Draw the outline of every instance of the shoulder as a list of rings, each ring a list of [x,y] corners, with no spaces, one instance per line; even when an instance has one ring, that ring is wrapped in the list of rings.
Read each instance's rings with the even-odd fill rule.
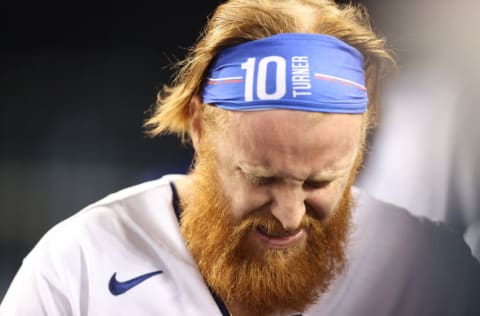
[[[407,209],[376,199],[364,191],[355,188],[355,206],[353,210],[353,225],[349,248],[350,264],[346,279],[340,286],[348,285],[351,293],[358,290],[356,295],[371,303],[375,296],[383,298],[383,305],[375,305],[387,309],[395,305],[400,315],[416,315],[420,310],[425,315],[434,315],[433,311],[447,315],[470,315],[470,311],[480,311],[480,302],[478,295],[480,291],[480,264],[474,256],[462,236],[448,229],[444,223],[413,215]]]
[[[391,242],[399,247],[403,245],[407,248],[413,248],[430,252],[439,251],[447,251],[451,254],[454,252],[459,252],[470,253],[470,249],[461,235],[448,228],[444,222],[433,220],[427,217],[422,217],[411,213],[407,209],[379,199],[372,196],[362,189],[355,188],[354,193],[354,205],[353,216],[354,230],[358,231],[359,235],[372,238],[380,235],[385,242]]]
[[[159,248],[164,247],[174,249],[184,246],[178,233],[177,221],[172,206],[172,194],[169,182],[182,175],[169,175],[161,178],[122,189],[107,196],[87,206],[72,216],[60,222],[51,228],[39,241],[25,259],[25,261],[33,260],[37,262],[59,260],[64,264],[70,258],[82,256],[89,252],[115,251],[123,249],[132,249],[157,238],[156,244]],[[133,238],[136,234],[139,238]]]
[[[344,273],[335,280],[328,292],[324,294],[316,305],[312,307],[312,316],[320,312],[327,315],[429,315],[480,315],[480,265],[461,236],[449,230],[443,223],[412,215],[407,209],[376,199],[360,189],[354,188],[354,206],[352,210],[352,227],[347,246],[347,267]]]
[[[87,212],[92,209],[100,207],[114,207],[117,205],[124,205],[132,202],[138,202],[142,200],[147,200],[153,195],[161,199],[170,200],[171,202],[171,197],[170,182],[185,176],[178,174],[169,174],[157,179],[145,182],[124,188],[118,191],[112,193],[82,209],[79,214]]]
[[[157,180],[130,187],[110,195],[86,207],[73,216],[54,226],[45,234],[25,259],[8,292],[6,310],[29,310],[21,315],[85,314],[100,315],[110,314],[120,306],[123,312],[137,315],[149,310],[162,315],[183,314],[194,315],[193,307],[185,303],[201,297],[203,302],[198,309],[208,311],[216,307],[208,292],[181,235],[172,203],[172,194],[170,183],[177,176],[168,176]],[[126,284],[128,292],[118,298],[115,288]],[[23,307],[17,303],[27,297],[29,301],[29,306]],[[132,284],[124,280],[143,280]]]

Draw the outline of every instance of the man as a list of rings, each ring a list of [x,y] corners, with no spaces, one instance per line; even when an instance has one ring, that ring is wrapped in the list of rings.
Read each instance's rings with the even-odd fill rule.
[[[156,110],[146,124],[151,136],[169,132],[191,140],[196,152],[194,166],[187,176],[171,175],[112,194],[56,226],[45,236],[25,259],[0,308],[0,315],[369,315],[476,315],[479,311],[480,268],[461,239],[439,225],[413,217],[406,211],[373,199],[352,186],[361,163],[367,129],[371,121],[384,68],[393,61],[382,40],[373,33],[363,10],[350,6],[341,8],[331,1],[232,0],[221,4],[210,19],[202,36],[182,65],[174,84],[159,96]]]

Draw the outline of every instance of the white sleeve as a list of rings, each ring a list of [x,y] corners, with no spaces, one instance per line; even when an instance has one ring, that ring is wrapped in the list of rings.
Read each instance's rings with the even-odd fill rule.
[[[53,280],[46,277],[42,272],[38,270],[34,262],[30,261],[26,258],[18,271],[0,305],[0,316],[67,316],[72,314],[69,302],[58,284]]]

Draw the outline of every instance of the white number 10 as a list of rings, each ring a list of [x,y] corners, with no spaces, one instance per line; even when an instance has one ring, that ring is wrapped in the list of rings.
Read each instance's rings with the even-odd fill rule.
[[[274,100],[281,99],[286,93],[286,64],[285,59],[279,56],[269,56],[261,59],[258,64],[257,81],[257,86],[256,93],[259,100]],[[247,61],[241,64],[242,69],[246,70],[245,85],[245,101],[253,101],[254,99],[253,91],[255,68],[256,58],[248,58]],[[276,63],[275,91],[268,93],[267,90],[267,69],[269,63]]]

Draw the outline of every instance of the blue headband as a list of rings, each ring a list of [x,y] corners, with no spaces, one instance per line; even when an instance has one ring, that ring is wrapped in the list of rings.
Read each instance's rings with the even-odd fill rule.
[[[288,109],[318,112],[341,113],[363,113],[367,110],[368,99],[365,83],[363,64],[363,56],[357,49],[334,37],[320,34],[284,33],[253,41],[243,43],[220,52],[209,68],[203,88],[203,103],[212,104],[224,109],[245,111],[271,109]]]

